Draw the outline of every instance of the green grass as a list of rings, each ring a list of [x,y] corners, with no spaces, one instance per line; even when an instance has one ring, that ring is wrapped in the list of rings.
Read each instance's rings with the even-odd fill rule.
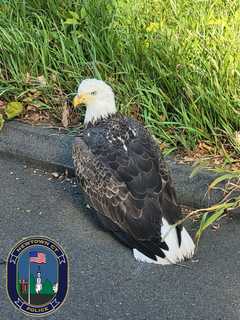
[[[115,89],[119,108],[128,115],[137,106],[145,123],[159,139],[165,142],[170,151],[178,147],[192,148],[202,139],[220,149],[223,142],[229,144],[236,153],[240,153],[240,146],[235,139],[235,131],[240,131],[240,2],[236,0],[183,0],[179,1],[169,0],[90,0],[86,1],[60,0],[34,0],[28,1],[6,0],[0,2],[0,98],[8,100],[16,99],[21,100],[28,91],[34,87],[42,91],[54,115],[59,117],[65,96],[74,94],[80,81],[87,77],[97,77],[107,81]],[[34,79],[43,74],[48,84],[42,88],[37,81],[27,81],[27,73]]]
[[[222,200],[208,208],[204,208],[192,211],[187,216],[183,218],[182,222],[183,221],[191,217],[200,220],[200,224],[195,236],[198,243],[204,231],[210,226],[221,219],[224,216],[229,215],[236,210],[240,208],[240,170],[230,171],[223,169],[217,168],[219,169],[205,168],[219,174],[211,183],[208,187],[208,191],[210,196],[213,189],[217,189],[221,191],[223,195]],[[198,170],[204,168],[199,165],[196,169]]]

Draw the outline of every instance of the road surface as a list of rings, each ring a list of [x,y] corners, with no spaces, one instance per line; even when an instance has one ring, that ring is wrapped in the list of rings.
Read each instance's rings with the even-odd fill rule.
[[[145,320],[204,319],[219,320],[227,319],[231,320],[240,319],[240,216],[225,220],[218,231],[208,230],[202,239],[196,256],[183,267],[175,266],[164,267],[139,263],[135,261],[130,250],[124,247],[98,226],[90,211],[84,205],[83,198],[78,189],[71,181],[56,179],[49,173],[19,161],[1,156],[0,165],[1,190],[0,195],[0,261],[5,260],[9,252],[16,242],[31,235],[43,235],[54,239],[60,243],[68,255],[70,264],[70,279],[68,296],[63,306],[55,313],[45,317],[46,319],[67,320],[93,320],[98,319],[111,320]],[[16,310],[7,297],[5,285],[6,276],[5,265],[1,262],[0,267],[1,280],[0,285],[0,307],[2,320],[21,320],[29,317]]]

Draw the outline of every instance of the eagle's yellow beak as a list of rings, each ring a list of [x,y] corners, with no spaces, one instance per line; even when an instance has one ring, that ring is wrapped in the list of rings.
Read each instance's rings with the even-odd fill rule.
[[[73,105],[75,108],[80,105],[83,104],[85,104],[88,100],[88,96],[86,95],[76,95],[73,100]]]

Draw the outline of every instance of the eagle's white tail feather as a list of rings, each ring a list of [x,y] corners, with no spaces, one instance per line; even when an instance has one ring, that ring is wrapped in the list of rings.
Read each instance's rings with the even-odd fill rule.
[[[179,249],[180,249],[181,254],[183,258],[188,258],[188,259],[192,257],[194,253],[195,249],[195,245],[191,237],[185,228],[183,226],[181,233],[181,245]]]
[[[187,258],[188,259],[192,257],[194,253],[195,247],[194,243],[192,239],[184,227],[182,228],[181,235],[181,244],[179,248],[177,233],[176,228],[168,224],[167,220],[163,218],[163,223],[161,229],[162,240],[166,243],[169,249],[163,251],[166,257],[164,258],[156,257],[157,261],[151,259],[147,257],[136,249],[133,249],[133,253],[136,260],[149,263],[154,263],[164,265],[171,264],[175,264],[182,261]]]
[[[136,249],[133,249],[133,253],[136,260],[141,262],[152,263],[164,265],[168,265],[172,263],[165,258],[164,259],[159,257],[157,257],[158,260],[156,261],[146,256],[142,253]]]

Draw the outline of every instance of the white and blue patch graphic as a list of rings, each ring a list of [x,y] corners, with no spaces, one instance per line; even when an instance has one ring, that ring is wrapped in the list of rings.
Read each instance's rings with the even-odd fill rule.
[[[7,289],[9,297],[13,304],[20,310],[25,313],[35,316],[46,315],[54,311],[60,307],[66,298],[68,287],[68,263],[66,255],[61,247],[54,241],[45,237],[29,237],[17,243],[10,253],[7,262]]]

